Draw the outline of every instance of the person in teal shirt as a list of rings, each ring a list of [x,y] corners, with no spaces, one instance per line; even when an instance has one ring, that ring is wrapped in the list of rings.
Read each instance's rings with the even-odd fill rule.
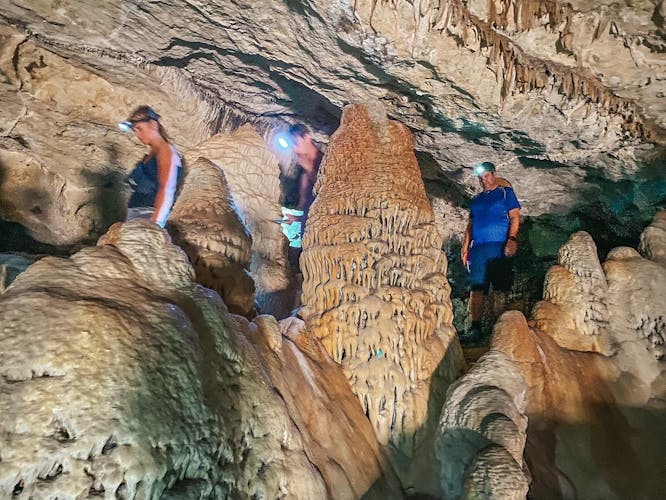
[[[314,143],[307,128],[303,125],[298,123],[290,126],[288,133],[292,147],[298,166],[298,171],[292,191],[286,198],[282,208],[282,221],[283,231],[289,240],[289,261],[297,268],[301,250],[302,238],[310,206],[314,200],[313,188],[322,159],[323,155]]]

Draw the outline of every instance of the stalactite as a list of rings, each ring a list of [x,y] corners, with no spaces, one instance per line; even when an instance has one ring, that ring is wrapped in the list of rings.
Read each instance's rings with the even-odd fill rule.
[[[527,93],[537,90],[548,90],[560,94],[572,102],[583,101],[589,108],[603,116],[617,115],[621,118],[623,130],[632,137],[660,143],[666,142],[666,132],[652,120],[644,116],[639,108],[633,102],[615,94],[591,73],[582,73],[580,68],[570,67],[549,61],[536,59],[524,53],[509,37],[511,32],[524,31],[540,25],[559,34],[563,46],[567,46],[567,37],[575,12],[571,5],[550,0],[497,0],[488,2],[488,11],[484,20],[472,14],[467,2],[460,0],[444,0],[440,2],[430,2],[426,11],[418,1],[413,3],[414,14],[420,18],[427,15],[431,22],[426,32],[440,32],[455,37],[461,46],[470,47],[480,46],[490,66],[496,68],[499,80],[501,103],[514,92]],[[594,40],[609,31],[609,23],[602,20],[595,31]],[[393,4],[384,8],[394,8]],[[379,7],[374,6],[373,13]]]

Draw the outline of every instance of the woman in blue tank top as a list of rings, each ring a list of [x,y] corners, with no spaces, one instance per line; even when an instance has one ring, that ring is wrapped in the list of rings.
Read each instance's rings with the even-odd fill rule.
[[[168,135],[159,120],[160,116],[148,106],[143,105],[137,108],[132,112],[129,119],[121,124],[121,128],[127,130],[131,129],[139,141],[151,149],[128,177],[134,191],[128,203],[131,212],[152,212],[149,219],[163,228],[176,198],[176,193],[182,171],[180,158]],[[128,219],[133,217],[128,214]]]

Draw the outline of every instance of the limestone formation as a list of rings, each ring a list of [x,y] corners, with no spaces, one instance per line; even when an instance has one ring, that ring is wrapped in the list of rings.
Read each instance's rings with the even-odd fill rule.
[[[446,275],[446,259],[441,250],[441,239],[434,226],[434,216],[426,196],[412,149],[411,134],[403,125],[387,119],[380,104],[350,106],[345,110],[341,127],[332,138],[315,186],[316,198],[310,210],[303,243],[304,251],[302,257],[304,318],[333,359],[341,364],[381,443],[394,445],[409,457],[419,442],[415,434],[428,428],[429,414],[440,403],[442,385],[451,381],[464,364],[452,324],[452,312]]]
[[[368,498],[387,499],[402,498],[401,485],[386,458],[381,451],[370,422],[366,419],[356,397],[350,390],[345,376],[321,345],[306,329],[303,320],[293,317],[280,321],[278,331],[274,318],[270,316],[259,316],[251,323],[241,325],[247,337],[257,348],[262,367],[268,374],[271,383],[284,401],[291,417],[307,441],[309,455],[326,482],[329,498]]]
[[[533,322],[534,326],[551,334],[559,345],[566,348],[584,351],[600,352],[608,355],[613,352],[613,345],[607,331],[609,317],[607,301],[608,289],[607,281],[597,255],[596,247],[590,235],[584,232],[578,232],[571,237],[558,253],[558,265],[552,267],[547,273],[544,285],[543,301],[536,305],[533,314]]]
[[[642,234],[639,249],[640,253],[646,258],[656,262],[666,267],[666,210],[661,210],[657,212],[651,225],[647,227]]]
[[[45,257],[28,268],[4,293],[0,304],[0,496],[4,498],[81,498],[91,496],[134,498],[323,498],[335,496],[340,479],[340,498],[357,498],[375,484],[380,498],[399,497],[399,486],[383,461],[360,409],[348,403],[355,400],[338,369],[315,342],[306,355],[290,340],[282,347],[276,320],[259,319],[256,324],[229,314],[217,295],[193,282],[194,272],[182,250],[170,243],[166,232],[143,220],[113,226],[96,247],[84,249],[68,259]],[[333,410],[331,415],[290,414],[301,402],[292,396],[280,396],[287,386],[295,396],[301,388],[309,388],[318,411]],[[267,337],[284,358],[272,367],[289,362],[288,374],[283,378],[272,368],[269,379],[261,365],[276,353],[265,351],[263,339]],[[254,348],[242,332],[259,337]],[[328,432],[331,438],[318,440]]]
[[[240,121],[271,123],[279,116],[306,121],[325,133],[335,129],[341,107],[370,98],[382,99],[390,115],[412,128],[418,149],[431,155],[446,179],[454,179],[470,194],[476,181],[460,167],[491,158],[499,164],[525,198],[526,212],[537,215],[570,207],[592,184],[590,171],[608,180],[632,179],[645,158],[656,153],[650,142],[663,142],[665,126],[663,4],[648,0],[616,0],[607,2],[507,0],[444,1],[378,0],[286,2],[282,0],[264,0],[248,3],[209,1],[204,7],[177,0],[139,4],[110,0],[92,12],[84,1],[59,5],[43,2],[28,10],[12,3],[2,6],[0,21],[20,27],[23,36],[114,81],[143,86],[160,79],[152,71],[169,73],[169,81],[189,97],[194,86],[203,108],[208,102],[221,107],[214,133]],[[202,113],[208,126],[216,114]],[[527,178],[539,173],[539,183]],[[548,161],[549,169],[534,168]],[[197,113],[178,116],[189,119]]]
[[[536,310],[532,330],[519,312],[504,313],[495,329],[491,348],[502,352],[518,366],[528,388],[526,413],[529,421],[525,456],[534,477],[530,494],[536,498],[554,497],[569,498],[658,498],[663,488],[661,473],[666,436],[663,425],[663,416],[666,409],[666,372],[663,355],[666,268],[658,257],[665,251],[657,229],[662,216],[658,214],[641,239],[645,254],[655,256],[655,261],[644,258],[634,249],[623,247],[612,250],[600,270],[589,237],[580,233],[572,236],[560,253],[560,261],[573,271],[549,273],[546,299]],[[584,339],[590,327],[595,327],[595,317],[583,315],[593,304],[603,304],[604,320],[598,335],[615,347],[613,355],[601,355],[574,342],[573,333]],[[559,299],[569,297],[566,304]]]
[[[199,283],[218,292],[231,312],[250,317],[254,315],[254,282],[248,272],[251,254],[252,238],[241,220],[227,184],[224,172],[216,165],[204,158],[199,158],[188,167],[183,186],[169,218],[167,227],[175,242],[185,250],[196,271],[196,278]]]
[[[491,351],[480,359],[467,374],[450,386],[437,431],[436,454],[440,464],[443,499],[471,498],[525,499],[529,484],[529,473],[523,459],[523,453],[526,439],[527,419],[525,415],[527,387],[517,367],[503,353]]]
[[[201,156],[216,164],[224,171],[230,191],[241,218],[252,236],[252,254],[249,268],[256,285],[256,299],[261,311],[279,317],[285,317],[290,311],[290,307],[293,303],[293,293],[290,288],[290,279],[286,257],[286,240],[282,234],[279,226],[272,221],[281,217],[280,198],[279,166],[276,157],[268,148],[261,136],[249,125],[244,125],[232,133],[226,134],[220,133],[186,151],[185,158],[187,163],[191,163]]]

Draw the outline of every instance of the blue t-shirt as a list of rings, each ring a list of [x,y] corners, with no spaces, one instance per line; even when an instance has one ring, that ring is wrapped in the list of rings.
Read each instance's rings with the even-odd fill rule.
[[[513,209],[521,207],[512,188],[499,186],[491,191],[485,191],[476,196],[472,201],[470,211],[472,222],[472,239],[475,244],[505,242],[506,240],[509,228],[509,221],[508,212]]]

